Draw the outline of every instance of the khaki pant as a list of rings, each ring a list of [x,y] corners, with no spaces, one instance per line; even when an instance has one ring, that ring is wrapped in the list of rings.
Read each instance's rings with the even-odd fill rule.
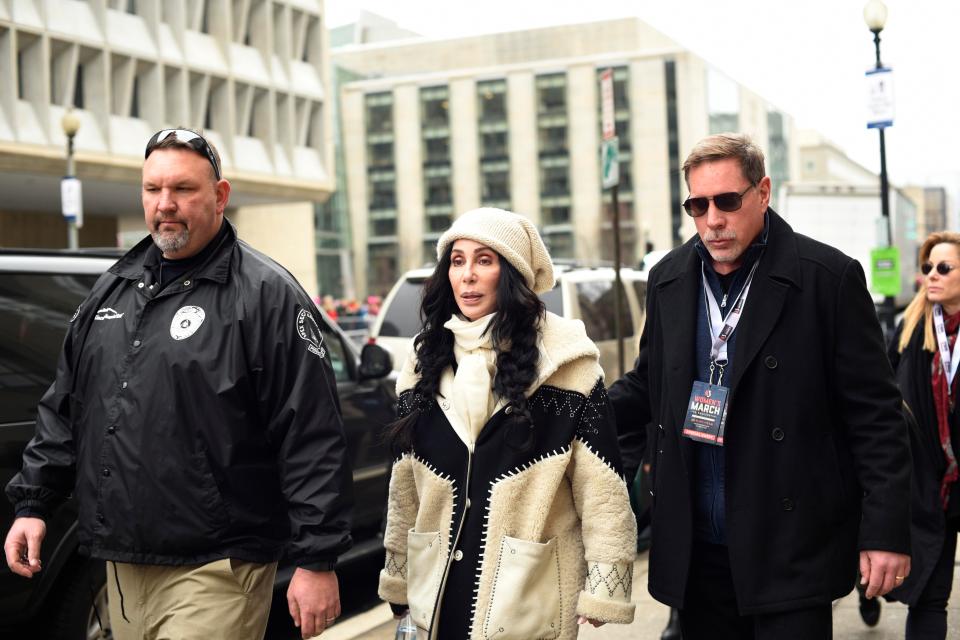
[[[177,566],[143,565],[107,562],[107,575],[110,621],[114,638],[118,640],[258,640],[263,638],[269,613],[277,563],[260,564],[231,559],[224,559],[201,565]]]

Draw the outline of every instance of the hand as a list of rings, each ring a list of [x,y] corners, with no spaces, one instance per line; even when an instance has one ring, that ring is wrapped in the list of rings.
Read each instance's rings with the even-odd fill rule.
[[[899,587],[910,573],[911,561],[908,555],[884,551],[860,551],[860,559],[861,585],[867,585],[865,595],[868,599],[885,595],[895,587]]]
[[[301,636],[305,639],[319,635],[341,615],[338,581],[334,571],[313,571],[297,567],[290,583],[287,593],[288,608],[294,623],[301,631]]]
[[[602,626],[607,623],[593,619],[592,619],[582,615],[579,615],[577,621],[578,625],[582,625],[589,622],[592,626],[597,627]]]
[[[6,538],[4,549],[8,566],[12,572],[24,577],[30,578],[41,570],[40,553],[42,542],[46,534],[46,525],[43,519],[32,517],[20,517],[15,519]]]

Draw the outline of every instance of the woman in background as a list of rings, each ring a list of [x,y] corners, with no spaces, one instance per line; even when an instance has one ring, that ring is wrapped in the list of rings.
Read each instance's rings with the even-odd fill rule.
[[[905,636],[907,640],[943,640],[947,631],[947,603],[950,597],[960,516],[960,484],[958,480],[957,452],[960,447],[960,415],[957,408],[957,372],[960,355],[957,333],[960,325],[960,232],[938,232],[930,235],[921,246],[920,257],[923,279],[920,290],[905,311],[903,321],[893,339],[891,358],[906,406],[905,413],[910,428],[914,475],[911,511],[911,572],[902,585],[890,592],[888,598],[909,604]]]

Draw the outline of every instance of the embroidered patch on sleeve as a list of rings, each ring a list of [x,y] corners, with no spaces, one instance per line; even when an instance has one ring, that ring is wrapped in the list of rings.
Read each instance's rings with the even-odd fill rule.
[[[326,351],[323,345],[323,337],[319,327],[316,321],[308,310],[301,308],[297,315],[296,324],[298,334],[307,344],[307,350],[321,358],[325,357]]]
[[[632,593],[632,564],[618,563],[611,564],[590,562],[586,582],[586,590],[592,595],[602,598],[629,601]]]

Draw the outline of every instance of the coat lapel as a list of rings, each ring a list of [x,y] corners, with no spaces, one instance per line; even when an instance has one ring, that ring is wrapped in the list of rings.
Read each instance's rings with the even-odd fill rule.
[[[667,410],[681,444],[682,455],[689,469],[690,443],[688,439],[679,437],[685,415],[693,381],[696,377],[695,362],[696,325],[700,270],[700,259],[693,247],[693,239],[685,245],[682,255],[671,265],[658,284],[659,310],[659,321],[662,327],[663,345],[665,397],[668,403]],[[661,420],[662,416],[654,416],[654,420]]]
[[[800,276],[799,257],[793,230],[770,208],[769,213],[770,228],[767,247],[762,257],[748,295],[742,320],[737,329],[733,371],[729,387],[735,390],[744,373],[749,367],[780,318],[790,286],[800,287]]]

